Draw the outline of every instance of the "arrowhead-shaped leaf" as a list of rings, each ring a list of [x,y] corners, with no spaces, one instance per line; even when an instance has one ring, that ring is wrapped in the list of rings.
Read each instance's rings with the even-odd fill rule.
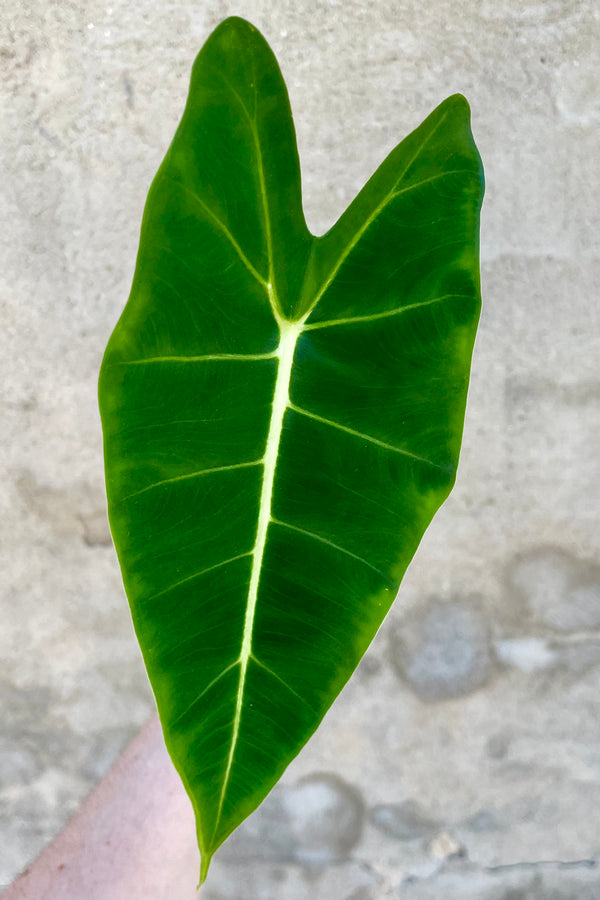
[[[195,807],[204,880],[213,851],[262,800],[312,733],[356,666],[383,619],[427,525],[453,485],[461,437],[471,353],[479,311],[478,222],[483,186],[481,163],[470,132],[468,103],[459,95],[450,97],[392,152],[329,233],[315,238],[308,230],[302,213],[298,157],[287,93],[276,61],[261,35],[245,21],[233,17],[218,26],[196,59],[184,117],[149,192],[131,296],[106,350],[99,383],[110,519],[135,625],[160,713],[166,744]]]

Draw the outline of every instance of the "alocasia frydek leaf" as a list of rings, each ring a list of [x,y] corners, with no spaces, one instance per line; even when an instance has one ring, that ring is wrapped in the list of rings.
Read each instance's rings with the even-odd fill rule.
[[[331,230],[319,238],[309,233],[302,212],[298,156],[287,92],[275,59],[261,35],[248,22],[232,17],[216,28],[195,61],[185,113],[148,195],[132,292],[107,347],[99,380],[110,520],[137,633],[155,694],[168,750],[194,805],[204,880],[213,851],[262,800],[310,736],[360,660],[390,607],[402,576],[428,524],[453,485],[461,438],[471,354],[479,312],[478,225],[483,186],[481,162],[470,132],[468,106],[462,95],[451,96],[392,152]]]

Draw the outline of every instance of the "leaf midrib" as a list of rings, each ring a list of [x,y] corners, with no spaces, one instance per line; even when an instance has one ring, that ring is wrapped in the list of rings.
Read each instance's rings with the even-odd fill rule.
[[[252,551],[252,563],[239,661],[240,669],[230,748],[221,790],[211,843],[215,836],[219,825],[232,767],[239,734],[247,670],[252,654],[253,626],[268,529],[272,519],[272,496],[284,416],[290,404],[289,388],[296,344],[303,326],[295,323],[280,323],[280,340],[277,351],[278,366],[273,398],[272,410],[263,461],[264,470],[259,505],[258,523],[254,547]]]

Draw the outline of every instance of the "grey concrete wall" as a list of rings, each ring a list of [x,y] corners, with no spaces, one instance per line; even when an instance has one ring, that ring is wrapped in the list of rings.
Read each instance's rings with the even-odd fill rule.
[[[216,858],[204,900],[431,898],[583,900],[600,897],[600,406],[599,249],[600,10],[595,0],[372,0],[258,0],[150,3],[30,0],[5,6],[0,27],[1,126],[0,369],[3,477],[0,482],[1,600],[0,883],[7,882],[54,835],[153,708],[106,524],[96,381],[102,350],[129,292],[145,195],[182,112],[192,59],[212,28],[228,14],[244,15],[262,30],[279,58],[289,88],[298,134],[309,225],[319,232],[332,223],[392,146],[450,92],[467,95],[488,179],[482,231],[484,310],[476,349],[461,465],[455,491],[426,535],[392,612],[353,680],[269,800]]]

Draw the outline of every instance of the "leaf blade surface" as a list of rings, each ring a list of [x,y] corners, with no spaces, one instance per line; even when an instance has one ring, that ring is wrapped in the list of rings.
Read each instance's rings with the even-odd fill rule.
[[[482,191],[481,163],[470,133],[468,107],[461,96],[450,97],[392,152],[333,228],[320,239],[310,235],[302,213],[299,165],[287,92],[275,59],[258,31],[241,19],[228,19],[213,33],[195,61],[185,114],[148,196],[132,293],[107,348],[99,381],[110,519],[137,634],[157,701],[168,749],[189,793],[196,813],[204,879],[213,851],[261,801],[314,730],[356,666],[390,606],[402,576],[429,521],[453,485],[460,444],[471,353],[479,311],[478,220]]]

